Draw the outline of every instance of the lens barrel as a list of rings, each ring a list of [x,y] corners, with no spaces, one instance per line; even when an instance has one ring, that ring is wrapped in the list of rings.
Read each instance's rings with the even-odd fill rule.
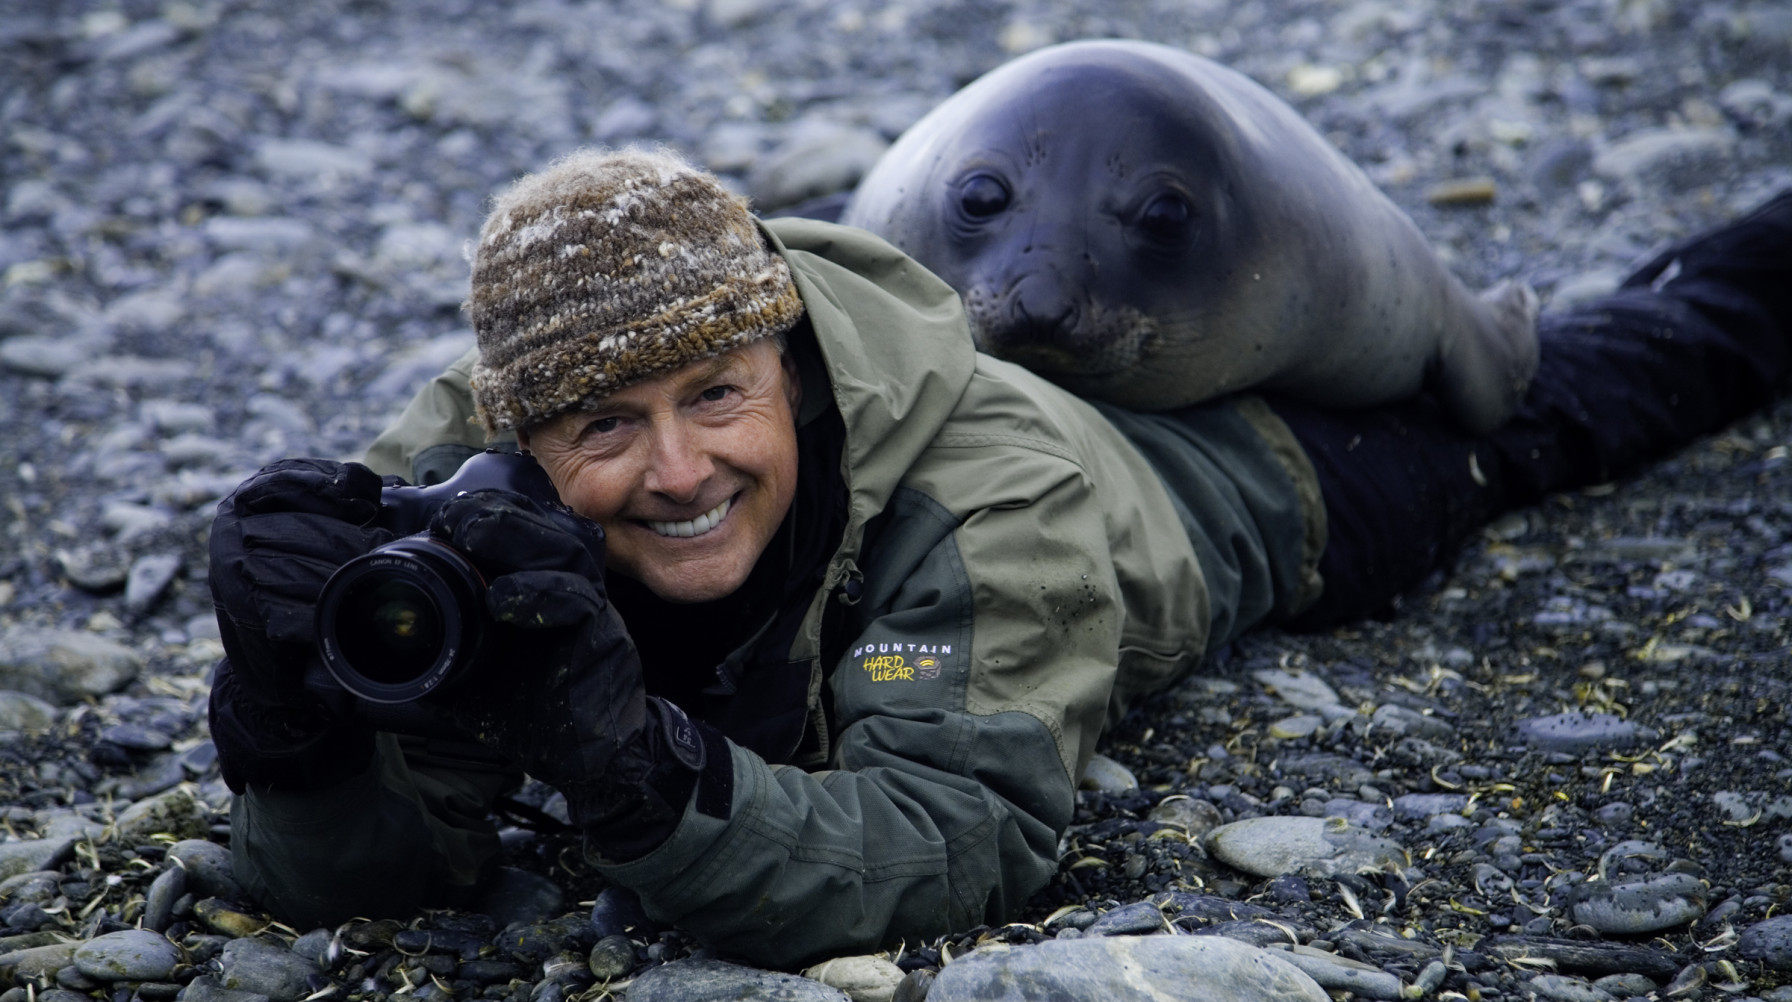
[[[430,693],[476,660],[483,636],[485,583],[471,563],[451,546],[422,532],[390,542],[342,565],[324,585],[317,607],[317,633],[322,661],[342,688],[368,702],[389,704],[411,702]]]

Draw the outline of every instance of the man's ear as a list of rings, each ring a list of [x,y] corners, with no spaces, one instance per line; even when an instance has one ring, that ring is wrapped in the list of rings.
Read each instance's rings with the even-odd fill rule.
[[[802,382],[793,352],[788,348],[780,353],[779,359],[784,373],[785,394],[793,417],[800,414],[800,407],[802,396]]]

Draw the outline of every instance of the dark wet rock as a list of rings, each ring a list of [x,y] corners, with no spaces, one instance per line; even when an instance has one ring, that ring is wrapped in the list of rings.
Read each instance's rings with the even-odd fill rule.
[[[328,967],[332,961],[334,935],[330,929],[319,928],[308,931],[297,938],[291,946],[292,952],[322,967]]]
[[[1751,926],[1743,931],[1737,944],[1738,953],[1743,957],[1760,961],[1776,971],[1792,971],[1792,916],[1776,916]]]
[[[565,896],[558,886],[543,876],[513,867],[502,867],[492,882],[483,892],[474,910],[490,915],[501,925],[535,922],[557,914],[560,910]]]
[[[601,983],[625,977],[632,972],[636,964],[636,956],[633,945],[625,935],[610,935],[602,938],[593,946],[588,956],[588,966],[591,973]]]
[[[172,739],[167,733],[131,723],[123,723],[104,728],[100,734],[100,739],[132,752],[150,752],[167,750],[172,744]]]
[[[942,968],[928,992],[928,1002],[1016,1002],[1037,998],[1098,999],[1132,1002],[1159,1000],[1182,1002],[1242,1002],[1301,999],[1322,1002],[1329,998],[1306,974],[1273,951],[1263,950],[1220,937],[1152,936],[1055,940],[1028,947],[981,949]]]
[[[72,964],[75,951],[82,944],[74,942],[58,942],[35,946],[23,947],[0,954],[0,981],[41,981],[53,977],[57,971]]]
[[[101,696],[119,689],[138,675],[144,662],[141,655],[129,647],[93,634],[69,630],[14,627],[0,633],[0,688],[15,689],[65,706],[91,696]]]
[[[311,993],[306,980],[322,972],[317,964],[284,947],[276,946],[257,939],[245,938],[236,940],[224,948],[220,960],[219,982],[222,987],[264,995],[274,1002],[293,1002]]]
[[[776,999],[782,1002],[847,1002],[851,997],[839,990],[799,976],[762,970],[714,960],[679,960],[647,971],[633,981],[628,990],[628,1002],[732,1002],[750,999]],[[930,993],[929,999],[936,1002],[940,1000]]]
[[[169,979],[181,962],[180,948],[158,933],[134,929],[106,934],[84,942],[74,951],[73,962],[82,973],[102,981],[159,981]]]
[[[1119,907],[1103,914],[1083,930],[1087,935],[1104,936],[1150,934],[1166,930],[1169,926],[1161,909],[1155,904],[1148,902],[1138,902]]]
[[[1317,876],[1351,873],[1362,867],[1378,868],[1389,861],[1402,866],[1407,864],[1406,852],[1398,843],[1372,835],[1368,831],[1338,819],[1277,816],[1236,821],[1212,831],[1205,840],[1206,849],[1217,859],[1245,872],[1268,878],[1289,873]]]
[[[212,842],[199,839],[189,839],[174,843],[167,851],[168,860],[185,868],[189,885],[202,896],[223,898],[229,900],[245,900],[248,896],[233,874],[230,849]]]
[[[1247,920],[1218,922],[1195,929],[1192,934],[1219,936],[1259,947],[1286,945],[1296,941],[1297,935],[1287,923],[1270,920],[1263,921]]]
[[[1651,949],[1623,944],[1594,941],[1579,941],[1536,936],[1493,936],[1476,945],[1477,951],[1515,961],[1529,959],[1553,962],[1560,972],[1592,976],[1632,973],[1658,979],[1671,978],[1680,970],[1672,955]]]
[[[1624,827],[1629,825],[1635,814],[1635,806],[1621,801],[1604,805],[1594,810],[1591,814],[1592,819],[1599,824],[1606,827]]]
[[[1539,751],[1577,754],[1597,750],[1626,750],[1655,741],[1657,733],[1617,715],[1572,711],[1522,720],[1515,725],[1516,737],[1526,746]]]
[[[167,868],[153,880],[148,891],[142,921],[145,929],[158,933],[166,932],[172,920],[175,903],[186,893],[187,873],[182,867],[175,865]]]
[[[650,924],[641,906],[638,896],[623,888],[612,886],[601,891],[594,902],[590,918],[591,929],[596,937],[601,938],[617,935],[624,935],[646,929]]]

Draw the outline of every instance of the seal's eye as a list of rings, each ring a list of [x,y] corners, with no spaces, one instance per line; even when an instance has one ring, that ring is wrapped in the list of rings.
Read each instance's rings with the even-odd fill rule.
[[[1187,235],[1194,213],[1188,202],[1179,193],[1167,192],[1155,197],[1145,206],[1139,217],[1139,225],[1152,239],[1162,242],[1178,242]]]
[[[967,179],[960,187],[959,195],[962,209],[968,215],[975,218],[985,218],[1000,213],[1008,206],[1011,196],[1007,186],[1000,180],[990,174],[976,174]]]

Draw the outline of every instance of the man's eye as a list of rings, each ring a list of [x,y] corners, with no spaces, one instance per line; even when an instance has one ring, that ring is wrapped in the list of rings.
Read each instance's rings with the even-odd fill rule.
[[[593,420],[587,426],[587,431],[596,434],[608,434],[616,430],[620,423],[620,419],[615,417],[605,417]]]
[[[708,388],[701,393],[701,399],[707,402],[718,402],[725,399],[731,387],[723,385]]]

